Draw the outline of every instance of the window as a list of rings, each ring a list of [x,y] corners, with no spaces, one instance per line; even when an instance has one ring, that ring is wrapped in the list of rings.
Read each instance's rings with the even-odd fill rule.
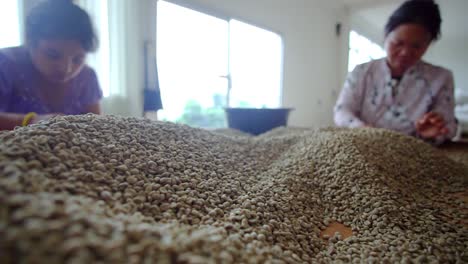
[[[115,90],[110,90],[110,76],[111,72],[110,65],[110,47],[109,24],[109,15],[108,0],[79,0],[75,2],[88,12],[92,19],[99,39],[99,48],[95,53],[87,55],[87,64],[95,70],[98,77],[101,88],[103,92],[103,96],[107,97],[115,93]]]
[[[266,107],[275,108],[280,106],[281,102],[282,52],[283,46],[281,37],[275,33],[235,20],[230,20],[230,51],[229,55],[230,61],[230,74],[232,78],[232,86],[230,102],[230,106],[235,107],[247,107],[262,108]]]
[[[210,128],[225,127],[224,107],[280,107],[282,74],[282,40],[280,36],[270,31],[247,24],[237,20],[212,16],[170,3],[166,1],[158,1],[157,12],[157,57],[160,87],[164,108],[158,115],[164,120],[182,123],[198,127]]]
[[[0,48],[10,47],[17,46],[21,44],[20,33],[20,17],[19,13],[20,9],[18,0],[2,0],[0,3],[0,24],[3,26],[0,26]]]
[[[348,71],[351,72],[357,65],[365,63],[370,61],[376,59],[382,58],[386,56],[386,54],[382,47],[363,36],[354,31],[350,31],[349,50],[349,56]]]
[[[228,76],[228,22],[222,19],[204,14],[163,1],[158,1],[157,12],[157,59],[162,100],[164,108],[158,115],[164,120],[183,123],[194,126],[203,127],[218,127],[224,125],[224,114],[223,109],[228,82],[224,77]]]

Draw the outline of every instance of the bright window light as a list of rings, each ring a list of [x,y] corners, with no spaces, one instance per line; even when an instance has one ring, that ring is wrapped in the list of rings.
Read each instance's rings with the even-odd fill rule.
[[[21,44],[20,33],[20,28],[19,5],[19,0],[1,0],[0,3],[0,48],[10,47],[17,46]]]
[[[282,39],[278,34],[235,20],[230,20],[230,69],[232,81],[231,107],[248,107],[261,108],[265,107],[274,108],[281,106],[282,48]]]
[[[163,120],[172,121],[205,128],[225,127],[224,107],[248,107],[256,108],[269,107],[274,108],[281,105],[282,66],[283,45],[281,37],[275,33],[237,20],[212,16],[165,1],[159,0],[157,8],[157,56],[160,87],[164,109],[159,112],[158,116]],[[228,98],[229,86],[232,90]]]
[[[382,47],[363,36],[354,31],[350,31],[349,52],[349,56],[348,71],[351,72],[357,65],[361,64],[377,59],[382,58],[386,56],[386,52],[384,51]]]
[[[87,59],[87,64],[94,69],[98,77],[101,88],[103,92],[103,96],[106,97],[116,94],[116,91],[111,89],[110,66],[110,46],[109,23],[109,19],[108,15],[109,11],[108,4],[108,0],[78,0],[76,3],[84,9],[90,14],[99,37],[99,49],[94,53],[88,54]]]

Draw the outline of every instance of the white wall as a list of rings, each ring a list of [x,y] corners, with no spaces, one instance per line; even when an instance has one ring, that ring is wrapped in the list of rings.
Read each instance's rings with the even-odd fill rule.
[[[364,36],[373,42],[379,45],[383,46],[384,38],[384,29],[375,26],[364,18],[358,15],[351,13],[350,17],[351,29],[355,31],[361,35]]]
[[[335,35],[335,25],[340,20],[346,22],[346,14],[344,10],[330,6],[325,1],[311,0],[235,0],[173,0],[172,2],[188,6],[215,15],[234,18],[277,32],[283,37],[284,47],[283,106],[296,108],[290,118],[290,126],[323,126],[332,124],[332,109],[336,99],[336,93],[340,90],[346,66],[341,65],[343,53],[347,53],[347,48],[342,45],[343,41],[348,41],[346,32],[340,38]],[[346,51],[342,52],[343,47]]]
[[[468,94],[468,37],[464,38],[463,37],[457,38],[442,38],[439,42],[434,43],[425,56],[425,60],[431,63],[442,66],[449,69],[453,72],[455,80],[455,89],[459,89],[464,91]]]

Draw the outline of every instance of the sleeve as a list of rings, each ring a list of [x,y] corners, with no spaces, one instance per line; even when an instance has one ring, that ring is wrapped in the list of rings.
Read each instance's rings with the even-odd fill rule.
[[[7,62],[2,56],[0,53],[0,112],[7,112],[10,102],[13,89],[13,83],[11,79],[12,78],[11,73],[8,72],[9,66],[8,68]]]
[[[358,115],[361,109],[361,104],[362,96],[364,88],[362,84],[363,76],[365,71],[363,71],[362,66],[357,66],[348,76],[334,108],[334,121],[337,126],[344,127],[348,127],[352,128],[361,127],[365,126],[365,124]]]
[[[447,135],[439,137],[435,140],[435,144],[440,144],[455,137],[457,130],[457,122],[455,116],[455,109],[454,86],[454,78],[452,72],[447,72],[444,83],[442,87],[435,97],[433,106],[432,107],[432,111],[441,115],[445,121],[449,132]]]
[[[87,74],[87,77],[85,83],[84,81],[83,93],[81,99],[81,104],[86,107],[87,106],[94,104],[99,103],[103,96],[103,94],[99,84],[98,78],[95,72],[95,71],[90,68],[88,68],[89,74]]]

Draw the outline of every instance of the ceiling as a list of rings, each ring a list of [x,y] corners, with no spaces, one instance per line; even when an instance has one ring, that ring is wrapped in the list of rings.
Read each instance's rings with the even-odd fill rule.
[[[386,4],[393,2],[401,2],[404,0],[398,1],[400,0],[336,0],[334,1],[338,1],[345,5],[350,7],[369,6],[375,5]]]
[[[360,17],[364,21],[371,24],[375,28],[383,28],[387,19],[396,8],[404,1],[402,0],[335,0],[345,5],[350,9],[352,14]],[[440,7],[443,21],[442,26],[442,32],[443,38],[468,38],[468,0],[438,0],[437,2]]]

